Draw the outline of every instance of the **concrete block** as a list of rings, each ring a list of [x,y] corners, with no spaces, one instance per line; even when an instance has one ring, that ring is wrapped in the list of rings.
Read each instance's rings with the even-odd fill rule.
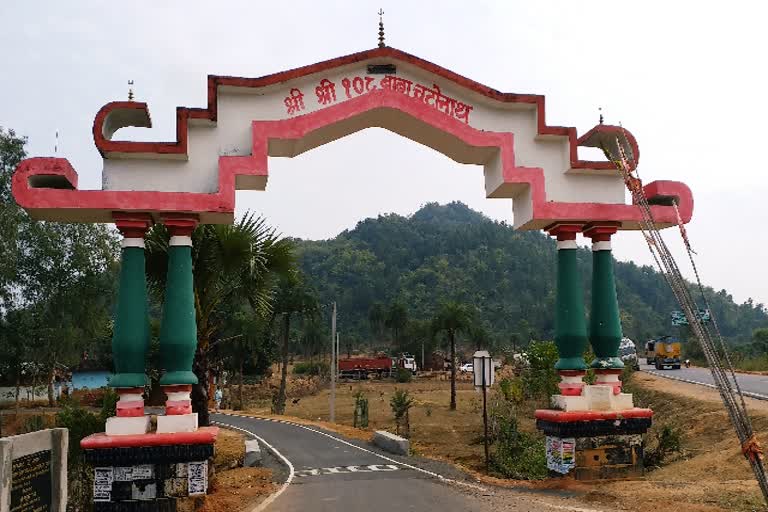
[[[198,428],[198,418],[197,413],[190,413],[192,414],[176,415],[161,415],[157,417],[157,433],[195,432]]]
[[[582,396],[554,395],[551,398],[553,408],[565,411],[580,411],[589,409],[589,403],[586,397]]]
[[[589,405],[587,409],[589,410],[604,411],[612,410],[612,405],[613,391],[611,387],[599,385],[586,385],[584,387],[582,396],[588,400]]]
[[[127,435],[146,434],[150,428],[150,416],[126,417],[114,417],[107,418],[105,430],[106,434],[110,436],[117,435]]]
[[[373,438],[373,444],[378,447],[393,454],[402,455],[409,455],[410,449],[409,441],[406,439],[386,431],[375,431]]]
[[[245,450],[244,461],[243,463],[244,467],[256,467],[262,465],[262,455],[258,441],[254,439],[245,441]]]
[[[613,410],[621,411],[634,408],[633,395],[630,393],[621,393],[613,396],[612,402],[613,402],[612,406]]]

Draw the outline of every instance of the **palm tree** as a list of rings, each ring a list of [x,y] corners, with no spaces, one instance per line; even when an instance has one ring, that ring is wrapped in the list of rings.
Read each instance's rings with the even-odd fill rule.
[[[309,316],[316,315],[318,308],[317,300],[305,285],[302,275],[299,271],[294,270],[283,275],[280,281],[276,296],[274,308],[274,314],[281,314],[283,319],[283,341],[281,357],[282,365],[280,386],[274,408],[275,414],[283,414],[285,410],[286,393],[290,338],[290,322],[292,314],[303,314]]]
[[[433,336],[442,331],[446,332],[448,336],[450,344],[451,360],[451,387],[450,410],[456,410],[456,360],[455,341],[457,333],[461,332],[468,333],[474,324],[472,313],[468,306],[454,302],[446,302],[441,305],[432,321],[432,330]]]
[[[233,303],[246,302],[255,315],[267,316],[271,314],[274,291],[278,276],[287,273],[294,265],[293,243],[280,237],[275,230],[267,225],[265,219],[248,213],[233,225],[200,225],[194,231],[192,237],[193,281],[198,341],[193,368],[199,383],[193,387],[192,397],[193,409],[198,412],[200,425],[208,425],[208,396],[209,368],[208,353],[211,344],[230,320],[224,309]],[[154,292],[161,298],[166,278],[168,255],[169,233],[163,225],[157,224],[149,231],[146,242],[146,268],[148,281]]]

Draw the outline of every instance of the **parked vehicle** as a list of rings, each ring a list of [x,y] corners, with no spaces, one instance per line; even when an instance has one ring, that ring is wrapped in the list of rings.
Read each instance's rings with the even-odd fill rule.
[[[417,373],[418,367],[414,356],[407,353],[403,353],[398,357],[397,362],[397,367],[405,369],[411,371],[414,375]]]
[[[473,371],[473,363],[464,363],[459,367],[459,371],[462,373],[472,373]]]
[[[341,378],[366,379],[372,374],[379,377],[390,376],[395,363],[390,357],[376,357],[374,358],[353,358],[339,359],[339,375]]]

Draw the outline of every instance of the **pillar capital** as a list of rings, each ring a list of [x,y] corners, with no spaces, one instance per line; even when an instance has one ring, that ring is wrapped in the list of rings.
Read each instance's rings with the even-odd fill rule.
[[[550,225],[544,228],[550,236],[554,236],[559,241],[576,240],[576,235],[584,229],[584,223],[563,223],[559,222]]]
[[[621,222],[605,221],[607,222],[593,222],[586,225],[583,230],[584,236],[592,239],[593,242],[609,242],[612,235],[616,233],[621,226]]]
[[[112,212],[112,215],[115,225],[124,238],[134,238],[143,239],[146,233],[153,223],[152,218],[149,214],[143,213]]]
[[[180,213],[178,214],[165,214],[161,215],[161,221],[167,228],[171,236],[177,236],[190,237],[192,233],[199,223],[199,217],[194,214],[186,214]]]

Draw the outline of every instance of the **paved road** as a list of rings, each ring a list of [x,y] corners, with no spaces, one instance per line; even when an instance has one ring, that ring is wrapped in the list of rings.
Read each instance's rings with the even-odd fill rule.
[[[700,384],[714,386],[714,381],[709,368],[682,368],[678,370],[656,370],[653,366],[647,365],[641,365],[641,370],[659,376],[680,379]],[[745,395],[764,400],[768,400],[768,376],[745,374],[737,374],[737,378],[740,386]]]
[[[378,453],[361,449],[352,443],[346,444],[337,439],[293,425],[249,418],[213,414],[213,420],[221,424],[228,424],[252,432],[271,444],[292,463],[295,473],[294,479],[287,489],[267,510],[286,512],[357,510],[369,512],[388,512],[404,510],[475,511],[486,511],[463,493],[451,489],[427,474],[406,467],[401,463],[383,459]]]
[[[418,458],[405,458],[384,454],[361,442],[342,438],[336,435],[294,425],[252,418],[213,414],[211,419],[223,426],[228,425],[255,434],[278,450],[293,465],[294,477],[283,493],[267,506],[266,511],[299,512],[363,511],[367,512],[420,511],[455,512],[477,512],[575,510],[563,504],[574,504],[571,496],[563,495],[535,496],[518,492],[480,487],[450,465]],[[438,478],[435,472],[453,480],[447,482]]]

